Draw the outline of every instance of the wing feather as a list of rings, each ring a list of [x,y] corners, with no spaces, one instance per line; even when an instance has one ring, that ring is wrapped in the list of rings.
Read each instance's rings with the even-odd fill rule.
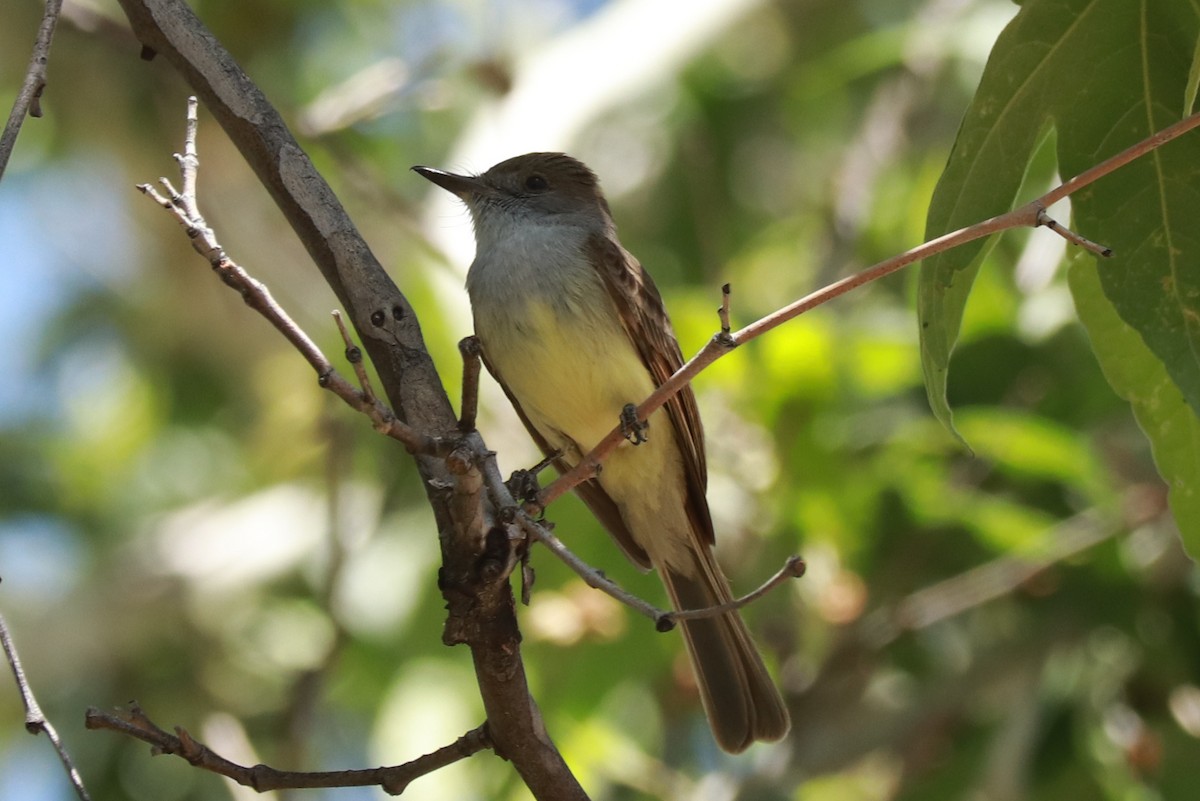
[[[657,386],[663,383],[684,364],[684,360],[660,295],[652,279],[639,262],[618,243],[615,236],[595,233],[587,241],[585,247],[591,263],[596,265],[625,328]],[[714,543],[713,527],[706,499],[707,473],[703,429],[694,393],[689,384],[665,404],[684,461],[687,484],[687,510],[694,534],[701,542]],[[629,399],[637,403],[643,399]]]

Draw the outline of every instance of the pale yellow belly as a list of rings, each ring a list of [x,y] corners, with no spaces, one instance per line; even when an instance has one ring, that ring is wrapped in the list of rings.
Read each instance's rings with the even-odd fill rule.
[[[522,330],[503,322],[489,324],[486,319],[476,319],[477,330],[489,360],[516,399],[529,420],[553,447],[562,449],[568,463],[574,463],[618,424],[623,406],[643,401],[655,388],[649,372],[618,322],[590,314],[588,318],[556,315],[550,307],[531,300],[519,315]],[[632,495],[661,494],[658,487],[664,477],[681,467],[667,416],[660,410],[650,417],[649,441],[635,448],[626,442],[607,461],[599,479],[619,505]]]

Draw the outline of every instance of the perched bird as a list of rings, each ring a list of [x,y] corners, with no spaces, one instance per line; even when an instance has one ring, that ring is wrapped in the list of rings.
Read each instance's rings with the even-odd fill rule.
[[[477,251],[466,282],[485,363],[508,396],[532,437],[562,472],[571,468],[618,423],[627,404],[640,402],[682,365],[682,355],[660,296],[649,274],[620,244],[610,211],[593,172],[576,159],[561,153],[532,153],[505,160],[478,176],[459,175],[421,166],[413,170],[464,200],[473,220]],[[657,570],[677,610],[711,607],[731,600],[731,591],[713,555],[714,533],[705,495],[707,475],[702,427],[693,391],[687,386],[648,419],[647,442],[622,444],[604,463],[600,474],[575,489],[635,565]],[[738,753],[757,740],[779,740],[789,729],[789,715],[739,614],[732,612],[680,623],[710,726],[721,748]]]

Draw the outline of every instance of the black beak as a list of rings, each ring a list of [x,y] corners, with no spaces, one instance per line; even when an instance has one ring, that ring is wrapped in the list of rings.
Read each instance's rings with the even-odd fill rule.
[[[437,185],[463,199],[470,195],[477,195],[487,191],[487,187],[476,177],[456,174],[425,166],[413,166],[412,170]]]

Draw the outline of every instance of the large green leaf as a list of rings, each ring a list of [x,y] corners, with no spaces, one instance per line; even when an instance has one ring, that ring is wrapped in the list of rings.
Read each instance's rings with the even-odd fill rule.
[[[1200,558],[1200,421],[1169,376],[1162,362],[1151,353],[1141,337],[1119,317],[1113,304],[1105,297],[1093,258],[1080,257],[1071,264],[1068,277],[1078,312],[1092,342],[1107,380],[1132,407],[1137,421],[1151,442],[1156,467],[1168,485],[1169,503],[1182,535],[1184,545],[1193,558]]]
[[[1011,209],[1041,135],[1053,125],[1061,173],[1071,176],[1181,118],[1192,103],[1191,82],[1200,8],[1183,0],[1029,0],[998,39],[932,201],[926,225],[930,238]],[[1200,408],[1200,249],[1195,230],[1200,214],[1200,134],[1191,134],[1126,167],[1073,197],[1079,232],[1114,248],[1116,256],[1100,265],[1100,283],[1122,319],[1140,333],[1194,409]],[[918,296],[923,361],[930,400],[936,415],[952,429],[952,417],[946,398],[947,371],[966,300],[986,246],[981,242],[927,260],[921,268]]]

